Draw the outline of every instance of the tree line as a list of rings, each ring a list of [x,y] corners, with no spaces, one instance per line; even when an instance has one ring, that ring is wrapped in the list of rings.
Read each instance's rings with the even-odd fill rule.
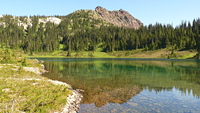
[[[178,26],[174,28],[172,25],[164,25],[157,23],[154,25],[142,26],[138,29],[134,29],[121,27],[117,27],[113,25],[109,24],[103,24],[103,21],[95,19],[91,17],[89,12],[80,11],[79,13],[73,14],[66,16],[56,16],[62,19],[62,21],[59,25],[49,22],[45,23],[38,23],[40,16],[34,16],[30,17],[32,21],[32,25],[27,27],[25,30],[23,26],[19,26],[17,20],[12,18],[12,16],[7,15],[0,19],[0,23],[2,20],[6,25],[0,25],[0,47],[4,46],[13,49],[21,48],[24,52],[32,54],[33,52],[37,53],[44,52],[52,52],[60,49],[61,43],[64,47],[63,50],[67,51],[67,55],[70,56],[72,51],[80,52],[81,51],[96,51],[97,48],[101,48],[103,52],[123,51],[139,49],[142,49],[146,51],[151,50],[155,50],[165,48],[171,49],[173,54],[173,50],[188,49],[196,49],[198,52],[197,56],[199,59],[200,53],[200,19],[194,19],[192,23],[188,22],[183,22]],[[18,17],[19,20],[24,21],[26,17]]]

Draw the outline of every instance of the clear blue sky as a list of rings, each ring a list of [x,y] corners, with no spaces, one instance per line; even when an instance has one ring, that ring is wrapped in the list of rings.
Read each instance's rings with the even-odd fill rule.
[[[153,24],[157,23],[156,22],[164,24],[172,24],[176,26],[180,24],[182,20],[192,22],[193,19],[196,19],[200,17],[200,0],[2,0],[0,6],[0,15],[9,14],[16,16],[20,16],[41,15],[45,15],[49,16],[56,15],[66,15],[80,9],[90,9],[94,10],[96,6],[101,6],[109,10],[117,10],[122,9],[128,11],[131,15],[140,20],[146,25]]]

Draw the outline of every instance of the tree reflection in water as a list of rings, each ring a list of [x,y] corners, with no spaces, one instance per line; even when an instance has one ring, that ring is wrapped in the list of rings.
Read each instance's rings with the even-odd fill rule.
[[[90,104],[94,103],[96,107],[100,107],[109,103],[117,103],[122,104],[128,101],[133,97],[138,94],[144,89],[148,87],[148,91],[155,91],[158,93],[164,90],[170,91],[174,88],[180,90],[183,94],[187,92],[192,92],[193,96],[199,98],[200,96],[200,65],[199,61],[191,60],[193,61],[178,61],[174,60],[170,61],[158,61],[148,60],[144,61],[140,60],[139,61],[135,60],[90,60],[73,61],[56,61],[52,62],[45,61],[45,68],[50,72],[43,75],[49,78],[59,80],[67,83],[71,85],[75,89],[82,89],[86,91],[83,94],[84,98],[82,104]]]

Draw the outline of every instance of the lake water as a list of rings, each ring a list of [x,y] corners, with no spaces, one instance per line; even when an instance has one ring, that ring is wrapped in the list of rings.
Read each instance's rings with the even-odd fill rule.
[[[159,112],[164,113],[199,113],[200,111],[200,60],[191,60],[147,59],[133,59],[129,58],[117,59],[107,59],[77,58],[79,59],[71,58],[41,58],[38,60],[44,60],[45,68],[50,72],[43,75],[48,78],[65,82],[71,85],[75,89],[82,89],[86,92],[83,93],[84,98],[82,103],[80,107],[80,113],[148,113],[155,113]]]

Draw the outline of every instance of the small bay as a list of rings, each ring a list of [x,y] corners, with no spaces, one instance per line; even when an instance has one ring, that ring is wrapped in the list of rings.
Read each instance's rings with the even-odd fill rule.
[[[142,113],[140,112],[151,113],[159,112],[164,113],[179,113],[187,112],[196,113],[200,112],[200,60],[195,60],[189,59],[185,60],[171,59],[146,59],[124,58],[102,58],[104,59],[96,58],[38,58],[39,60],[43,60],[45,67],[49,72],[42,75],[51,79],[65,82],[71,85],[75,89],[84,89],[83,95],[84,97],[79,112],[82,113],[122,113],[120,112],[129,113],[135,112]]]

